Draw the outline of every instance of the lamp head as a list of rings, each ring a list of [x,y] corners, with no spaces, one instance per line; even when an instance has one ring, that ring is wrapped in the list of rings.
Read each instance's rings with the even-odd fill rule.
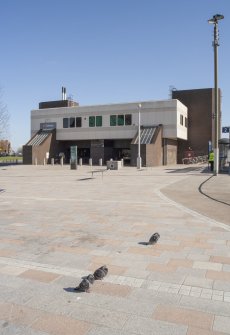
[[[219,20],[224,19],[224,16],[220,14],[218,14],[214,15],[210,20],[209,18],[208,23],[213,24],[217,24]]]

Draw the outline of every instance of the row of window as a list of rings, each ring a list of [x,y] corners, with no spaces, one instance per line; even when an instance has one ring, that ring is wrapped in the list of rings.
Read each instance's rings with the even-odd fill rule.
[[[82,127],[82,118],[80,117],[71,117],[69,118],[63,118],[63,128],[69,128]]]
[[[110,115],[110,126],[122,126],[126,125],[127,126],[132,125],[132,115],[130,114],[121,114],[119,115]],[[67,118],[63,118],[63,128],[73,128],[78,127],[76,128],[82,127],[82,117],[71,117]],[[89,116],[89,127],[102,127],[102,116]]]
[[[120,126],[127,125],[125,126],[132,125],[132,115],[130,114],[124,114],[126,115],[120,114],[122,115],[111,115],[110,118],[110,126]]]
[[[118,115],[110,115],[110,126],[127,126],[132,125],[132,115],[130,114],[120,114]],[[72,117],[68,118],[63,118],[63,128],[73,128],[78,127],[76,128],[82,127],[82,117]],[[89,127],[102,127],[102,116],[89,116]],[[188,121],[186,117],[184,117],[181,113],[180,118],[180,123],[183,127],[184,124],[187,129],[188,126]]]

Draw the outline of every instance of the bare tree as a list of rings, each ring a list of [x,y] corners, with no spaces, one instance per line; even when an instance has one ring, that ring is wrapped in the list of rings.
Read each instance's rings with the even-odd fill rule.
[[[8,111],[7,107],[2,101],[2,94],[0,94],[0,140],[4,139],[8,139],[6,138],[9,137],[9,123],[10,115]]]

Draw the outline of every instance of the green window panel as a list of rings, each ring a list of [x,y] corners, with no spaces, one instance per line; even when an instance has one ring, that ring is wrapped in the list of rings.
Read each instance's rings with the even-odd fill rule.
[[[116,126],[117,125],[116,120],[116,115],[110,115],[110,126]]]
[[[118,125],[119,126],[123,126],[124,124],[124,115],[118,115],[118,123],[117,121]]]
[[[102,125],[102,116],[96,116],[96,127],[101,127]]]
[[[90,116],[89,119],[89,127],[95,127],[95,116]]]

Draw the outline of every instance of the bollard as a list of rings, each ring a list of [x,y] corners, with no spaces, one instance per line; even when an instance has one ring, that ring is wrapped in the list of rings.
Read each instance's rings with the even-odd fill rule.
[[[62,158],[61,156],[60,161],[61,166],[63,166],[63,156]]]
[[[37,167],[37,158],[35,156],[34,162]]]
[[[125,166],[124,165],[124,159],[122,157],[121,162],[121,167]]]
[[[79,166],[82,166],[82,158],[79,158]]]
[[[92,166],[92,158],[89,158],[89,166],[93,167]]]
[[[54,163],[54,158],[51,158],[51,164],[53,167]]]
[[[99,161],[99,166],[102,166],[102,158],[100,158]]]
[[[43,165],[46,165],[46,158],[44,158],[43,163]]]

